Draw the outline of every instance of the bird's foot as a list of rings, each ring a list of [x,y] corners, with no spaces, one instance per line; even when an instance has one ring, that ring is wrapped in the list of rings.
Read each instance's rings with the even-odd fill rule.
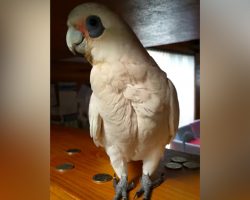
[[[155,181],[151,181],[150,177],[148,176],[150,175],[144,175],[143,173],[141,180],[141,185],[142,185],[141,187],[136,193],[134,197],[134,199],[139,198],[144,192],[144,198],[142,199],[146,200],[150,200],[151,198],[152,190],[160,185],[164,180],[164,174],[162,174],[160,178],[156,179]]]
[[[120,200],[120,199],[124,200],[128,200],[128,192],[134,188],[135,186],[134,182],[132,182],[129,184],[128,185],[127,176],[122,176],[120,180],[118,182],[118,180],[115,176],[113,179],[113,185],[115,189],[115,196],[113,200]]]

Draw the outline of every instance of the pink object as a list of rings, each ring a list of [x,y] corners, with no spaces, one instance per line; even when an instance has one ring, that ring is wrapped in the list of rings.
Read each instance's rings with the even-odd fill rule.
[[[193,140],[188,143],[200,145],[200,138],[197,138]]]
[[[198,134],[196,135],[200,136],[200,120],[195,120],[194,122],[190,124],[191,128],[193,133]]]

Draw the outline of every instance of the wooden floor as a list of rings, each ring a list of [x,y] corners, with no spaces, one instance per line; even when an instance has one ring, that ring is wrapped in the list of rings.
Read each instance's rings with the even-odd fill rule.
[[[114,190],[112,185],[112,181],[104,183],[98,184],[92,181],[93,174],[101,173],[107,173],[113,176],[114,172],[110,164],[109,159],[104,150],[95,146],[90,137],[88,132],[80,129],[68,128],[57,126],[51,126],[51,169],[50,200],[112,200],[114,195]],[[153,191],[152,200],[195,200],[200,199],[200,187],[199,170],[189,170],[185,168],[176,171],[174,170],[165,169],[163,163],[167,161],[174,155],[181,155],[186,157],[190,160],[199,161],[199,157],[169,150],[165,154],[164,159],[159,168],[156,175],[164,172],[166,177],[165,181],[157,188]],[[133,162],[129,164],[129,180],[134,180],[136,184],[136,188],[131,191],[129,195],[130,199],[133,199],[135,193],[140,187],[139,179],[141,175],[141,162]],[[55,169],[55,166],[66,162],[72,163],[76,166],[74,169],[64,172],[60,172]],[[68,155],[65,151],[71,148],[79,148],[82,152],[72,155]]]

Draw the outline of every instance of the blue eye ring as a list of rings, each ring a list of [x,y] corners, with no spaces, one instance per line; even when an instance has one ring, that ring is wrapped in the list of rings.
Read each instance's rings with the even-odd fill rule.
[[[102,35],[105,29],[102,23],[100,18],[98,16],[94,15],[91,15],[87,17],[86,22],[86,26],[90,37],[92,38],[96,38]]]

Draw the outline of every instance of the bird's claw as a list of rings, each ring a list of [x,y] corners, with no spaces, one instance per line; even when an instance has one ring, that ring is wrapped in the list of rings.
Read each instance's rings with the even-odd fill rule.
[[[117,177],[115,175],[113,178],[113,185],[115,189],[115,195],[114,200],[120,200],[120,199],[124,200],[128,200],[128,192],[134,188],[135,188],[135,183],[133,182],[132,181],[129,185],[127,181],[127,176],[122,176],[120,180],[118,181]]]
[[[141,181],[142,186],[141,187],[136,193],[134,197],[134,200],[142,196],[143,192],[144,194],[144,198],[142,199],[146,200],[150,200],[151,199],[152,189],[158,187],[164,180],[164,174],[161,174],[161,176],[158,180],[157,178],[153,183],[150,179],[148,175],[143,175]]]
[[[135,193],[134,199],[133,197],[134,200],[140,197],[141,197],[141,196],[144,192],[143,188],[139,188],[141,189],[139,190]]]
[[[154,181],[153,180],[152,187],[153,188],[155,188],[159,186],[163,183],[165,178],[165,174],[163,172],[160,177]]]
[[[128,186],[127,191],[128,189],[128,192],[135,188],[135,183],[132,181]]]

